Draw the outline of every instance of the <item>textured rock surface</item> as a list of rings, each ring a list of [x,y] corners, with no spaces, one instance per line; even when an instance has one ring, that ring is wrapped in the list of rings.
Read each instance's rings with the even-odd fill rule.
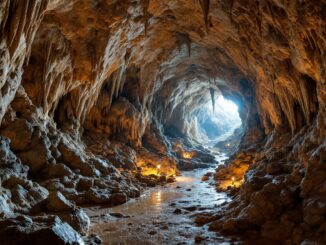
[[[153,185],[163,180],[152,175],[175,175],[177,163],[190,169],[197,163],[187,157],[195,149],[186,149],[194,143],[190,136],[196,135],[196,122],[194,116],[202,104],[221,94],[238,103],[244,132],[239,148],[251,156],[245,165],[250,169],[239,169],[243,156],[234,161],[237,165],[229,164],[228,178],[236,172],[236,181],[245,180],[224,218],[211,224],[211,228],[228,232],[254,230],[262,236],[297,244],[304,240],[326,242],[325,206],[326,118],[325,50],[326,44],[325,1],[283,1],[279,0],[241,1],[137,0],[133,1],[93,0],[66,1],[62,0],[3,0],[0,4],[0,196],[0,218],[5,219],[21,214],[75,210],[75,205],[92,204],[119,204],[139,195],[146,185]],[[213,160],[200,148],[196,147],[202,162]],[[77,230],[86,234],[85,228],[72,225]],[[16,228],[19,220],[11,220]],[[184,138],[181,147],[177,138]],[[43,231],[53,234],[53,228]],[[72,239],[80,240],[78,235],[73,235]]]
[[[24,216],[18,216],[15,220],[9,219],[5,221],[1,221],[0,226],[1,239],[0,237],[1,244],[54,244],[58,244],[83,245],[85,244],[83,240],[79,234],[68,224],[62,222],[59,218],[55,217],[41,218],[43,217],[35,217],[33,220]]]

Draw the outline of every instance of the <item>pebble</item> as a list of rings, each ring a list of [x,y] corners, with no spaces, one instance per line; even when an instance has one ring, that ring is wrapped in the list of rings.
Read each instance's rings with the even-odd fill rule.
[[[176,208],[173,213],[176,214],[180,214],[181,213],[181,209],[177,208]]]
[[[151,231],[149,231],[148,234],[150,235],[154,235],[158,232],[153,230]]]

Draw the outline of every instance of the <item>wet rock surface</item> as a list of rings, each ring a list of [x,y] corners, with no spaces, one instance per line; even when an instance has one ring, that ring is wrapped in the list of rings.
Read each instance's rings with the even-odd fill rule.
[[[325,2],[293,0],[230,1],[148,0],[122,1],[102,0],[54,0],[1,0],[0,8],[0,228],[2,244],[25,244],[37,238],[40,244],[50,240],[57,244],[84,244],[79,232],[89,244],[99,244],[102,240],[94,234],[86,238],[90,221],[80,206],[93,205],[122,206],[139,197],[150,187],[170,186],[181,170],[191,171],[198,168],[206,168],[215,162],[214,157],[198,141],[198,122],[196,118],[203,105],[211,102],[214,108],[214,98],[222,95],[239,105],[239,114],[242,120],[242,132],[217,144],[222,149],[236,152],[229,162],[218,168],[214,177],[202,174],[205,185],[213,185],[231,195],[234,200],[198,217],[196,223],[206,223],[210,230],[221,232],[222,236],[245,234],[287,244],[326,244],[325,200],[326,122]],[[177,239],[200,243],[218,242],[218,238],[195,233],[212,234],[205,230],[188,228],[188,214],[207,209],[185,199],[177,202],[165,211],[172,214],[174,210],[182,223],[182,230],[176,230]],[[189,198],[195,193],[196,186],[176,185],[175,190]],[[145,232],[143,237],[159,238],[160,233],[152,227]],[[162,230],[168,231],[180,224],[180,220],[162,224]]]
[[[194,221],[199,220],[199,216],[208,218],[222,203],[224,205],[231,200],[223,193],[216,193],[214,183],[209,183],[201,181],[201,176],[206,173],[209,169],[202,169],[200,170],[188,171],[176,178],[176,182],[165,186],[160,186],[149,190],[138,198],[120,206],[110,208],[98,207],[92,207],[85,210],[91,218],[92,223],[90,231],[99,234],[103,240],[103,244],[119,244],[123,243],[130,244],[193,244],[196,242],[202,242],[199,244],[217,244],[225,242],[229,242],[233,239],[223,238],[207,230],[207,226],[198,226]],[[197,222],[197,224],[204,224],[201,222]],[[191,189],[190,193],[187,189]]]
[[[300,142],[308,140],[305,135],[295,141],[289,141],[287,147],[293,149],[289,155],[284,151],[284,147],[278,142],[274,142],[272,147],[267,151],[239,153],[225,165],[218,168],[215,177],[217,180],[217,186],[219,190],[226,181],[230,186],[226,188],[228,192],[235,197],[233,201],[218,213],[221,218],[209,224],[210,230],[220,231],[225,234],[233,234],[252,233],[252,237],[262,237],[270,240],[276,243],[283,240],[287,244],[300,244],[305,242],[310,243],[322,244],[325,237],[323,228],[325,211],[323,197],[315,193],[322,193],[322,186],[316,182],[320,181],[323,177],[313,176],[309,175],[303,164],[299,163],[300,155],[298,155],[298,150],[303,154],[309,155],[311,152],[304,152],[304,149],[300,149]],[[240,185],[234,184],[231,176],[235,176],[236,182],[240,173],[244,181]],[[325,162],[324,153],[315,160],[316,166],[320,166],[320,162]],[[241,164],[248,168],[247,172],[239,171]],[[310,188],[314,188],[314,182],[318,187],[313,192]],[[308,134],[314,134],[313,128]],[[314,138],[317,141],[321,138]],[[287,139],[291,139],[290,134]]]
[[[15,219],[9,219],[5,221],[0,221],[0,232],[1,236],[0,240],[1,244],[40,244],[60,244],[81,245],[85,245],[84,241],[80,235],[68,224],[63,222],[57,217],[35,217],[32,219],[25,216],[20,216]]]

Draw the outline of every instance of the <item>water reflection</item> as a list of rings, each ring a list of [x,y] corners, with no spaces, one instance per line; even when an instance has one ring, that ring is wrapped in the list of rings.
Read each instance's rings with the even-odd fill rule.
[[[195,181],[195,178],[191,176],[177,176],[176,178],[176,182],[179,183],[190,183]]]
[[[156,197],[157,195],[157,202],[160,203],[161,203],[161,190],[158,191]]]
[[[153,207],[157,207],[156,208],[159,213],[162,209],[162,191],[160,190],[158,190],[156,191],[151,194],[150,205],[153,205]]]
[[[206,227],[196,227],[191,217],[195,212],[208,211],[214,209],[216,210],[217,205],[228,200],[225,194],[216,192],[214,186],[209,185],[209,183],[201,181],[201,177],[208,171],[214,171],[214,168],[208,169],[186,172],[181,176],[176,177],[176,182],[164,187],[160,186],[149,190],[139,198],[132,200],[125,204],[111,208],[95,208],[87,210],[92,219],[91,232],[99,233],[105,244],[153,244],[157,245],[162,244],[174,244],[186,242],[185,244],[192,244],[196,235],[204,233],[209,235],[216,240],[216,234],[208,232]],[[112,213],[120,213],[130,218],[117,218],[109,215]],[[176,207],[180,209],[181,213],[175,214]],[[195,207],[193,212],[189,207]],[[218,243],[212,242],[212,244],[220,244],[220,240]]]

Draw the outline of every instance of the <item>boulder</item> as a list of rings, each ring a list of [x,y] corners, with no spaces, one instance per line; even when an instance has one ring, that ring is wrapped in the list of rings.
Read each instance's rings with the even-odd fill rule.
[[[89,190],[85,192],[85,199],[84,197],[85,202],[86,202],[90,204],[108,204],[110,199],[111,191],[109,190],[104,189],[90,188]]]
[[[51,163],[47,165],[43,170],[44,175],[45,175],[52,178],[58,177],[69,176],[73,175],[73,173],[69,167],[62,163]]]
[[[2,129],[1,130],[1,135],[8,137],[11,141],[10,144],[11,148],[15,151],[18,151],[23,150],[27,148],[31,141],[33,130],[33,129],[30,123],[23,119],[16,119],[16,120],[12,122],[6,127]]]
[[[55,192],[51,192],[48,197],[45,201],[45,206],[48,211],[58,212],[61,211],[70,211],[74,210],[75,206],[74,204],[73,204],[69,201],[58,191],[53,191]]]
[[[72,212],[59,214],[60,219],[68,224],[79,233],[83,235],[86,235],[89,229],[90,224],[90,220],[88,216],[84,211],[84,210],[79,208],[77,209],[76,209]]]
[[[82,175],[87,176],[92,176],[96,175],[95,170],[90,163],[87,162],[84,156],[83,152],[79,152],[78,149],[76,149],[67,145],[69,143],[62,141],[61,141],[58,148],[59,148],[60,152],[61,152],[63,161],[71,168],[75,170],[79,170]]]
[[[110,204],[115,205],[123,204],[123,203],[127,202],[128,198],[126,195],[127,194],[121,193],[115,193],[111,195],[109,199]]]
[[[62,222],[59,218],[55,216],[43,217],[36,217],[32,219],[28,217],[24,216],[19,216],[15,219],[10,219],[0,222],[0,244],[5,245],[19,245],[24,244],[45,245],[43,244],[52,245],[84,245],[85,243],[79,234],[68,224]]]

